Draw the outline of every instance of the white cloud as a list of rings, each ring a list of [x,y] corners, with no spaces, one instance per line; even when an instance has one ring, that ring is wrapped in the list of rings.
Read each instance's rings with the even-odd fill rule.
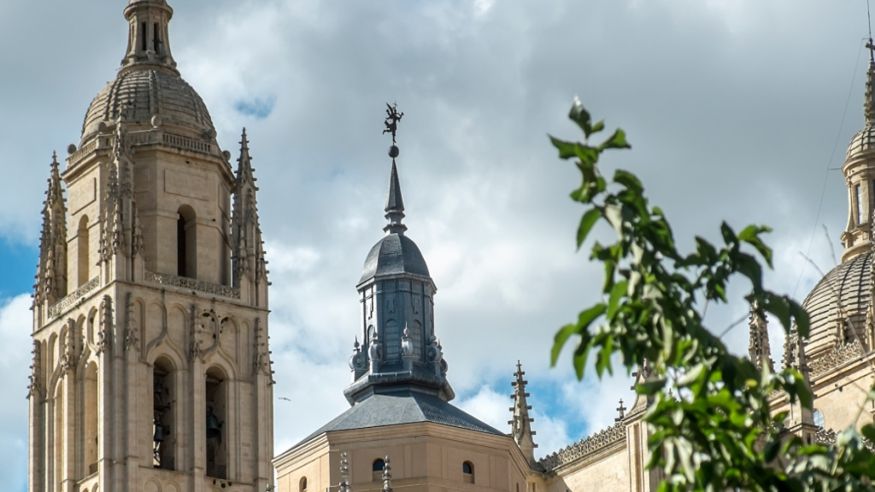
[[[507,420],[487,388],[507,383],[515,360],[522,358],[531,377],[563,387],[561,403],[534,408],[541,453],[559,448],[583,419],[592,431],[612,423],[618,398],[631,402],[629,382],[618,376],[601,383],[569,383],[570,363],[550,371],[548,356],[553,333],[598,293],[602,270],[574,252],[573,235],[579,211],[566,197],[579,178],[571,164],[558,162],[544,134],[574,138],[574,127],[564,118],[571,96],[578,93],[594,114],[626,129],[635,150],[606,156],[605,169],[628,168],[640,174],[653,201],[666,209],[682,245],[695,233],[719,238],[717,223],[724,218],[737,227],[749,222],[775,224],[776,271],[767,277],[779,291],[792,291],[801,269],[800,297],[819,276],[799,260],[813,224],[826,162],[838,129],[843,142],[861,123],[862,77],[857,78],[846,123],[840,119],[862,32],[848,27],[859,15],[859,5],[805,1],[797,4],[714,0],[707,2],[551,2],[452,0],[447,2],[275,0],[174,2],[173,49],[182,73],[207,101],[225,149],[236,150],[241,126],[248,126],[260,187],[259,204],[271,267],[271,328],[278,383],[276,412],[278,452],[345,408],[346,363],[359,323],[355,285],[369,247],[380,238],[388,168],[381,122],[384,101],[397,101],[406,115],[399,135],[402,154],[399,163],[411,235],[423,250],[437,284],[436,322],[450,365],[450,381],[486,419]],[[0,154],[8,192],[0,194],[0,234],[6,239],[36,244],[40,204],[51,150],[75,141],[87,103],[114,72],[124,47],[126,27],[118,7],[67,2],[43,8],[32,2],[0,2],[0,41],[29,40],[22,49],[0,51],[0,65],[13,67],[0,83]],[[10,330],[2,370],[10,395],[22,393],[30,320],[18,297],[4,311],[3,331]],[[821,219],[836,238],[844,224],[847,196],[839,173],[829,174]],[[747,310],[740,303],[708,310],[712,326],[724,327]],[[263,119],[238,113],[239,101],[275,101],[272,112]],[[0,420],[0,433],[25,429],[24,412]],[[746,351],[746,328],[743,324],[726,337],[734,351]],[[830,265],[828,250],[817,239],[812,256],[819,265]],[[773,349],[779,350],[780,334],[773,330]]]
[[[6,487],[12,490],[20,490],[24,485],[26,478],[25,474],[28,451],[28,429],[26,424],[28,417],[28,401],[26,397],[27,377],[29,373],[32,319],[30,310],[31,300],[29,295],[20,295],[13,298],[0,301],[0,338],[3,342],[0,346],[0,372],[3,376],[0,380],[0,394],[5,395],[5,404],[0,407],[0,442],[5,443],[0,449],[0,459],[6,470],[20,470],[21,473],[8,474],[4,479]]]
[[[484,385],[475,393],[469,397],[458,401],[456,405],[470,414],[497,429],[507,433],[511,432],[508,422],[511,416],[512,401],[507,394],[498,393],[488,386]],[[535,451],[537,459],[570,444],[566,423],[534,408],[530,415],[535,419],[531,426],[536,433],[535,440],[538,446]]]

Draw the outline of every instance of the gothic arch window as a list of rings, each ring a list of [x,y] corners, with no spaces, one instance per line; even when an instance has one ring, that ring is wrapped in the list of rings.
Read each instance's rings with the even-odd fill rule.
[[[385,460],[377,458],[372,464],[372,480],[377,481],[382,480],[382,476],[385,465]]]
[[[175,470],[175,434],[176,430],[175,419],[176,406],[175,401],[175,373],[173,365],[165,358],[159,358],[153,366],[152,431],[153,467],[160,469]]]
[[[228,475],[227,465],[228,461],[228,438],[226,429],[227,405],[227,377],[221,369],[214,367],[207,371],[205,381],[205,400],[206,406],[205,427],[207,475],[214,478],[227,479]]]
[[[84,404],[83,425],[81,437],[84,461],[83,465],[86,477],[98,472],[98,417],[99,409],[98,386],[98,372],[96,363],[92,362],[86,366],[83,381],[83,394]]]
[[[462,465],[463,482],[468,483],[475,483],[475,469],[473,463],[469,461],[465,461]]]
[[[90,255],[89,220],[87,216],[83,216],[80,220],[77,232],[77,286],[81,286],[88,282],[90,275],[90,263],[89,259]]]
[[[190,206],[184,205],[178,210],[177,229],[177,275],[183,277],[196,278],[197,274],[197,263],[196,259],[197,245],[197,236],[196,215],[194,211]]]

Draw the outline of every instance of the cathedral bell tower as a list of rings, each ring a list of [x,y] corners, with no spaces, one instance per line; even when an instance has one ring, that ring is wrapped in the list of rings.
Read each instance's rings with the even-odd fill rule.
[[[235,174],[229,152],[220,150],[207,108],[195,90],[181,78],[171,54],[168,25],[174,12],[165,0],[130,0],[123,12],[129,26],[127,49],[116,78],[97,94],[85,116],[79,146],[70,145],[64,171],[53,158],[42,216],[43,224],[34,294],[33,359],[28,396],[30,404],[29,491],[36,492],[144,491],[148,492],[263,491],[272,481],[272,375],[268,336],[267,272],[257,208],[255,180],[245,130]]]
[[[844,248],[842,263],[872,248],[872,235],[875,231],[871,225],[875,208],[875,45],[870,38],[867,46],[870,52],[870,59],[867,78],[864,105],[865,127],[855,135],[849,147],[842,169],[849,192],[849,214],[846,228],[841,238]]]

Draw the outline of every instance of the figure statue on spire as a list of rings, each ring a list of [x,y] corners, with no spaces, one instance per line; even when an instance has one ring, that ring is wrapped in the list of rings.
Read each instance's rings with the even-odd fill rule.
[[[397,103],[390,104],[388,102],[386,112],[387,116],[384,123],[385,127],[383,134],[389,133],[392,137],[392,146],[390,147],[389,156],[394,160],[400,153],[397,143],[397,134],[398,126],[405,113],[399,113],[397,107]]]

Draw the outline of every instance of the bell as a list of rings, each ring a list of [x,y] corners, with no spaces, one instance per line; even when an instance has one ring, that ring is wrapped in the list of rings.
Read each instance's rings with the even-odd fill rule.
[[[156,443],[160,443],[164,441],[166,436],[165,435],[165,430],[163,425],[159,424],[155,424],[154,429],[154,434],[153,441]]]
[[[206,423],[207,428],[206,433],[207,438],[221,438],[221,430],[222,424],[214,413],[210,411],[207,416]]]

